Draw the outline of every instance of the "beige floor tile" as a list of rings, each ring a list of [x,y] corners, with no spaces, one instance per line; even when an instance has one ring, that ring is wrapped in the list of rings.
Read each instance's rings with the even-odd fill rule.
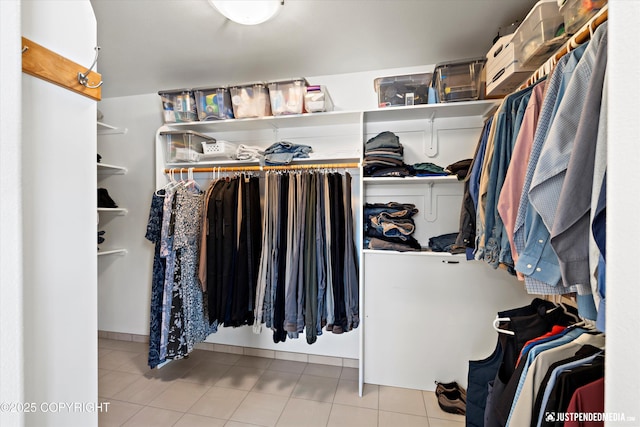
[[[335,366],[329,365],[315,364],[309,363],[306,367],[303,373],[305,375],[310,375],[326,377],[331,378],[340,378],[342,370],[342,366]]]
[[[124,389],[113,396],[114,399],[145,405],[149,404],[154,399],[164,392],[169,387],[171,383],[155,378],[149,378],[143,376]]]
[[[333,404],[327,427],[342,427],[346,426],[351,427],[370,427],[378,425],[378,411],[371,409]]]
[[[462,421],[457,421],[444,419],[432,418],[430,416],[429,421],[429,426],[432,427],[461,427],[465,426],[464,416],[463,418],[462,416]]]
[[[138,374],[144,374],[152,370],[148,365],[148,355],[142,354],[137,353],[137,355],[127,359],[124,362],[114,369],[120,371]]]
[[[131,403],[114,400],[107,398],[100,397],[99,402],[108,402],[108,406],[102,405],[107,409],[99,412],[98,416],[99,426],[103,427],[120,426],[132,417],[143,408],[143,406]]]
[[[276,359],[269,365],[269,370],[274,371],[286,372],[293,373],[302,374],[308,364],[306,362],[302,362],[287,360]]]
[[[452,414],[444,411],[439,407],[435,393],[430,391],[423,391],[422,393],[427,412],[427,415],[430,419],[433,418],[453,421],[456,422],[464,422],[466,418],[462,415]]]
[[[268,358],[252,356],[248,356],[244,355],[245,356],[241,356],[235,364],[235,366],[239,366],[256,368],[263,369],[268,369],[273,360]]]
[[[333,401],[337,389],[338,379],[336,378],[330,378],[303,374],[294,389],[291,396],[297,398],[329,402]]]
[[[427,416],[424,402],[422,392],[418,390],[407,389],[403,388],[384,386],[380,386],[379,391],[379,410],[422,416]]]
[[[266,371],[260,378],[251,391],[269,394],[273,394],[287,397],[290,396],[300,377],[300,374],[295,373],[271,371]]]
[[[223,364],[214,361],[204,360],[199,363],[185,373],[181,378],[181,380],[208,385],[214,385],[231,367],[231,365]]]
[[[245,390],[249,391],[254,387],[260,377],[264,372],[264,370],[256,368],[237,366],[233,366],[221,376],[221,378],[216,382],[215,386]]]
[[[341,372],[340,379],[352,380],[356,380],[356,382],[359,378],[359,372],[358,368],[353,368],[343,367]]]
[[[213,417],[223,419],[229,419],[237,408],[247,395],[248,391],[217,387],[213,386],[188,410],[189,413],[208,417]]]
[[[429,421],[427,417],[425,417],[414,415],[404,414],[393,412],[379,411],[379,420],[378,427],[396,427],[400,426],[405,427],[430,427]]]
[[[141,354],[137,352],[132,352],[120,350],[112,350],[107,353],[98,357],[98,368],[105,369],[116,370],[125,363],[129,363]]]
[[[169,387],[149,403],[149,406],[183,412],[185,412],[196,402],[201,398],[210,387],[205,385],[181,381],[175,381],[170,384]]]
[[[241,422],[271,427],[275,425],[283,410],[289,398],[281,396],[254,392],[250,392],[233,414],[230,420]]]
[[[211,351],[209,356],[209,360],[215,361],[221,363],[232,365],[236,363],[242,357],[242,354],[230,353],[225,352]]]
[[[107,398],[112,398],[112,397],[126,388],[142,377],[141,375],[132,374],[124,372],[112,371],[99,378],[98,386],[98,395]]]
[[[104,369],[100,369],[99,367],[98,372],[98,378],[99,378],[111,372],[111,370]]]
[[[148,343],[107,339],[103,338],[98,338],[98,347],[102,349],[108,349],[128,351],[142,353],[148,353],[149,347]]]
[[[259,425],[246,423],[234,421],[228,421],[225,425],[225,427],[262,427]]]
[[[287,403],[276,425],[278,427],[298,427],[302,426],[309,427],[326,427],[332,407],[331,403],[300,399],[291,398]]]
[[[378,409],[379,401],[379,387],[376,385],[364,384],[363,393],[362,397],[359,396],[359,388],[358,381],[340,379],[338,385],[336,393],[333,402],[338,404],[352,406],[362,407],[372,409]]]
[[[164,409],[149,407],[145,407],[138,412],[123,425],[125,427],[167,427],[172,426],[181,418],[183,413]]]
[[[145,374],[145,376],[161,379],[165,381],[173,381],[179,379],[192,369],[198,365],[200,361],[194,361],[190,359],[181,359],[179,360],[175,360],[159,368],[154,369]]]
[[[183,415],[173,427],[221,427],[225,426],[226,420],[208,417],[201,416],[187,413]]]

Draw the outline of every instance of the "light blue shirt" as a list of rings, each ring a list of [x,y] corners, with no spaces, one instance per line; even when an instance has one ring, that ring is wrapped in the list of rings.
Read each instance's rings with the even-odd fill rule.
[[[516,270],[525,275],[525,285],[529,293],[542,294],[554,294],[576,292],[576,287],[565,288],[561,286],[561,272],[558,258],[550,244],[550,234],[538,212],[530,205],[529,192],[537,166],[545,143],[555,121],[555,117],[575,69],[587,48],[587,44],[583,44],[559,60],[553,73],[547,85],[545,98],[541,110],[527,170],[514,230],[514,242],[519,254]]]
[[[600,353],[598,353],[591,356],[588,356],[582,359],[578,360],[562,365],[556,367],[552,372],[546,385],[545,391],[541,402],[540,410],[538,416],[537,426],[540,427],[542,422],[544,410],[547,404],[552,391],[556,381],[559,375],[564,372],[568,371],[576,367],[585,365],[593,361]]]
[[[520,376],[517,388],[514,397],[510,413],[506,425],[508,426],[515,406],[524,386],[529,367],[533,362],[537,355],[546,350],[558,347],[571,342],[581,335],[587,332],[585,329],[580,328],[576,328],[571,330],[562,336],[554,340],[542,343],[533,347],[528,353],[521,376]]]

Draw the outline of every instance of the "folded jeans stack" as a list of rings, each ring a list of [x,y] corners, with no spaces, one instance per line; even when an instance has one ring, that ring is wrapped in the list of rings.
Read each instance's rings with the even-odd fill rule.
[[[402,177],[411,175],[410,169],[404,164],[403,147],[398,138],[395,134],[389,131],[385,131],[368,140],[365,144],[365,150],[363,162],[365,176],[372,176],[376,177],[385,176],[391,176]]]
[[[419,210],[412,204],[405,204],[394,202],[388,203],[367,203],[364,207],[364,247],[371,249],[378,249],[402,251],[420,251],[421,247],[419,243],[413,236],[415,229],[415,224],[412,218]]]
[[[264,155],[260,159],[260,165],[289,165],[294,158],[310,158],[309,153],[312,152],[312,147],[306,145],[290,143],[290,142],[281,141],[273,144],[264,151]]]

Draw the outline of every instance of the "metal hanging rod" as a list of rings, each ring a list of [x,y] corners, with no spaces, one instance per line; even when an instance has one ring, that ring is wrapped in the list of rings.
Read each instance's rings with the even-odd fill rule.
[[[298,170],[321,169],[351,169],[361,167],[360,163],[337,163],[333,164],[315,164],[293,165],[269,166],[237,166],[219,167],[183,168],[168,168],[164,169],[164,173],[169,173],[173,170],[175,172],[186,171],[190,170],[195,173],[226,172],[260,171],[281,170]]]

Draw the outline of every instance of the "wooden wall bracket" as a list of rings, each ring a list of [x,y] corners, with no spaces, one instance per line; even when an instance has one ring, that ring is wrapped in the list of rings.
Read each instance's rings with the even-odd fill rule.
[[[22,71],[25,73],[57,85],[97,101],[101,100],[101,86],[102,79],[100,74],[89,69],[70,60],[22,36]],[[80,84],[78,77],[79,72],[86,76],[87,85]]]

